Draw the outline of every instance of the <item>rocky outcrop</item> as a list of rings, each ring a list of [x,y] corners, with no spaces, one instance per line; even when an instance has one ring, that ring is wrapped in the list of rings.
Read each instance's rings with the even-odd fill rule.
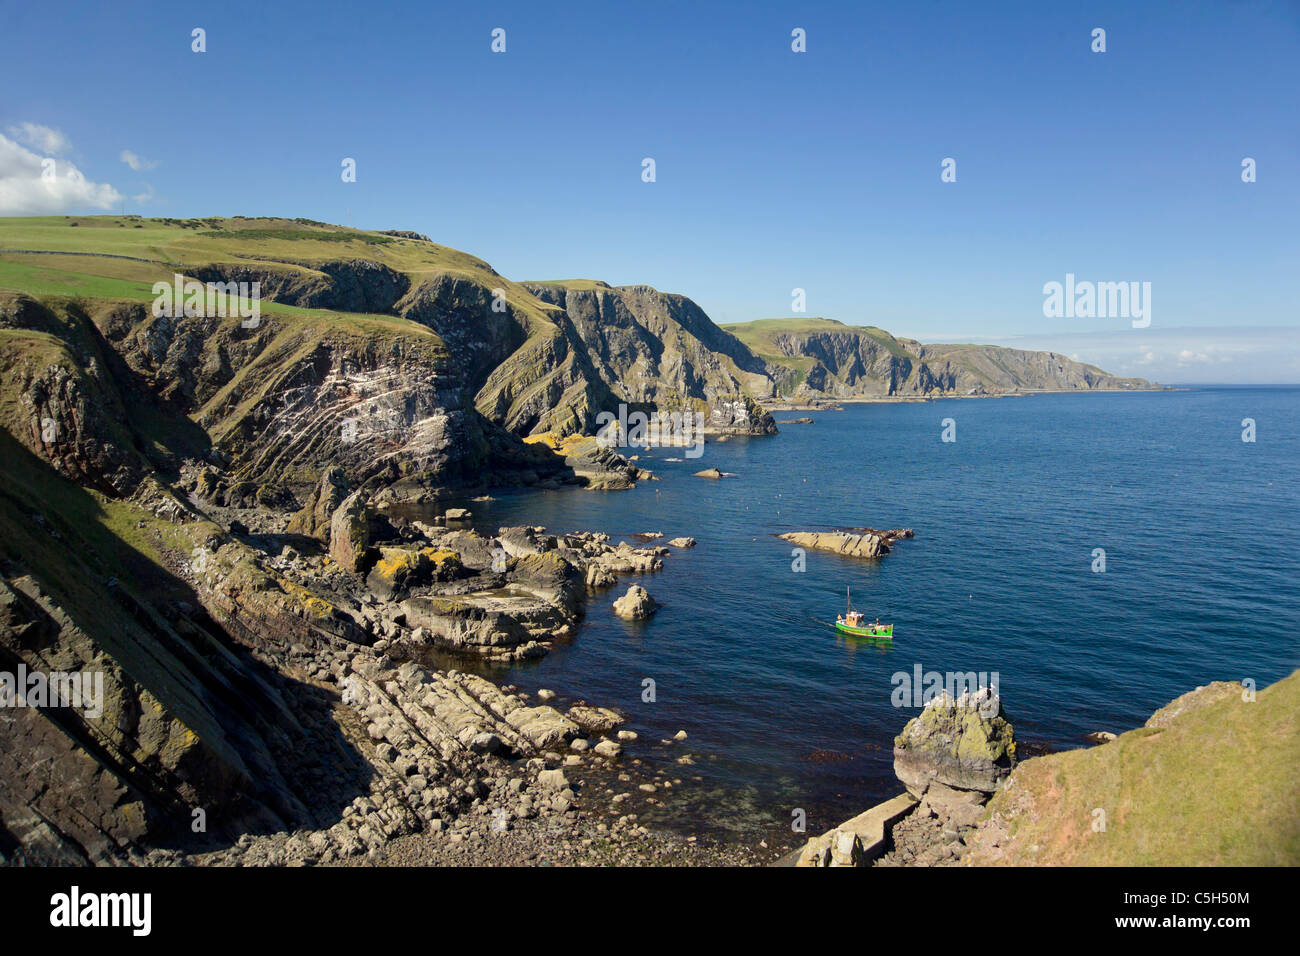
[[[967,842],[985,816],[988,799],[1004,786],[1015,761],[1016,748],[1013,728],[1002,712],[1000,701],[988,687],[953,698],[944,694],[930,701],[918,716],[909,721],[895,741],[893,770],[907,792],[874,807],[821,836],[810,839],[791,862],[798,866],[923,865],[938,865],[954,862],[967,851]]]
[[[317,539],[328,545],[331,539],[333,517],[348,496],[349,488],[343,469],[332,467],[325,471],[317,487],[301,510],[291,518],[287,526],[288,532],[303,534]],[[215,487],[220,480],[215,471],[210,470],[209,486]],[[202,497],[212,497],[209,491]]]
[[[425,586],[437,581],[450,581],[462,576],[463,568],[456,552],[432,547],[381,547],[379,558],[366,576],[367,587],[382,601],[391,601],[407,594],[414,588]]]
[[[295,263],[277,267],[266,265],[253,266],[235,263],[211,263],[192,267],[188,273],[201,282],[231,283],[260,283],[260,295],[266,300],[306,308],[377,314],[389,313],[411,285],[408,276],[374,260],[358,258],[313,264],[310,268]]]
[[[945,694],[929,702],[921,714],[911,720],[895,740],[894,771],[916,804],[891,830],[891,847],[877,865],[947,865],[962,858],[975,831],[987,814],[989,798],[1006,786],[1016,760],[1016,746],[1013,728],[1003,714],[1000,701],[988,687],[953,698]]]
[[[330,555],[345,571],[360,572],[367,565],[370,555],[370,535],[368,502],[363,492],[357,491],[348,496],[335,511],[330,520]]]
[[[987,687],[953,698],[944,694],[930,701],[919,715],[911,720],[894,742],[894,773],[914,797],[922,798],[935,783],[946,788],[990,794],[997,790],[1011,771],[1015,757],[1015,740],[1013,728],[1003,715],[1000,702]]]
[[[423,649],[434,648],[470,653],[496,660],[515,660],[543,656],[558,641],[573,635],[586,609],[587,592],[615,585],[619,574],[653,572],[662,568],[662,559],[653,549],[633,548],[624,542],[612,547],[607,536],[599,533],[547,534],[545,528],[530,526],[500,528],[496,537],[486,538],[470,530],[449,531],[421,524],[420,537],[398,548],[380,546],[381,558],[367,578],[373,594],[400,603],[400,610],[387,611],[383,630],[392,652],[418,657]]]
[[[704,431],[706,435],[777,435],[778,429],[772,415],[748,396],[738,395],[716,399],[710,403],[705,422]]]
[[[594,437],[566,445],[564,464],[591,490],[622,490],[634,487],[637,481],[654,479],[653,473],[641,468],[613,449],[603,445]]]
[[[572,283],[525,283],[525,288],[540,301],[558,307],[572,330],[572,340],[580,344],[593,371],[606,386],[614,403],[594,409],[616,411],[616,402],[652,406],[663,411],[692,410],[700,403],[717,409],[717,427],[751,428],[762,413],[755,414],[742,397],[770,395],[773,387],[764,362],[732,336],[723,331],[690,299],[644,286],[611,287],[599,281],[580,281]]]
[[[637,585],[632,585],[625,595],[613,602],[613,610],[616,615],[627,620],[643,620],[653,615],[657,610],[659,606],[644,588]]]
[[[884,531],[865,528],[846,532],[796,532],[781,534],[780,538],[805,549],[825,551],[856,558],[877,558],[886,555],[898,540],[913,537],[912,529],[896,529]]]
[[[6,333],[0,344],[0,373],[3,377],[5,402],[0,403],[0,424],[19,442],[65,478],[117,498],[130,494],[152,467],[148,459],[137,451],[131,423],[154,412],[150,396],[140,393],[127,378],[121,362],[81,306],[69,303],[50,305],[24,295],[0,292],[0,329]]]

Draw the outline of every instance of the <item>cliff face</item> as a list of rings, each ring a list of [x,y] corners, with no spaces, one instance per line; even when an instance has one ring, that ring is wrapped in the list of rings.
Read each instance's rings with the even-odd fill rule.
[[[773,383],[763,363],[738,340],[719,329],[695,303],[682,296],[662,293],[645,285],[614,288],[597,282],[571,285],[528,283],[524,286],[540,300],[560,307],[584,348],[592,365],[620,401],[674,409],[744,394],[761,397],[773,393]]]
[[[692,300],[641,286],[614,288],[599,282],[513,284],[482,262],[460,254],[448,257],[426,240],[399,244],[416,255],[403,272],[383,261],[393,243],[387,240],[361,257],[315,261],[299,257],[270,258],[256,265],[240,262],[207,262],[188,270],[201,281],[260,282],[264,299],[299,308],[399,316],[434,332],[445,348],[445,364],[480,415],[518,435],[591,433],[600,411],[615,411],[621,402],[633,408],[704,411],[715,427],[762,435],[776,430],[748,397],[772,395],[777,387],[765,364],[732,336],[720,330]]]
[[[341,680],[378,634],[408,633],[403,617],[378,622],[368,598],[317,538],[329,539],[345,493],[373,501],[498,484],[628,486],[645,475],[608,449],[566,457],[521,437],[532,431],[578,432],[617,402],[564,311],[542,302],[471,257],[402,236],[381,241],[323,227],[300,229],[283,222],[215,229],[215,235],[175,226],[138,251],[118,223],[88,220],[77,224],[101,231],[103,258],[52,254],[42,262],[67,268],[69,289],[94,285],[99,296],[0,294],[0,670],[8,703],[21,673],[103,680],[94,707],[70,706],[32,694],[0,720],[0,860],[34,863],[139,862],[140,848],[182,843],[202,832],[228,844],[241,834],[336,826],[321,843],[342,854],[455,814],[463,794],[410,789],[411,775],[356,750],[358,734],[330,716],[330,695],[304,678]],[[174,279],[173,271],[204,281],[261,283],[261,317],[156,314],[150,286]],[[427,774],[470,775],[476,756],[429,726]],[[549,621],[549,583],[514,567],[509,584],[532,595],[541,622],[569,628],[580,607]],[[484,708],[449,685],[438,719],[480,720]],[[371,798],[385,807],[384,823],[338,822],[345,806]],[[729,425],[749,423],[749,405],[740,400],[718,414]],[[386,525],[386,520],[363,508],[360,522]],[[519,736],[500,724],[489,728],[503,741]],[[528,615],[513,602],[495,617]],[[5,241],[1,245],[37,249],[38,241]]]
[[[769,373],[781,394],[802,398],[867,398],[948,395],[1003,394],[1016,391],[1057,390],[1134,389],[1154,387],[1144,380],[1111,376],[1102,370],[1050,352],[1035,352],[981,345],[924,345],[913,340],[896,338],[883,330],[869,327],[851,327],[827,319],[771,320],[724,327],[768,362]]]

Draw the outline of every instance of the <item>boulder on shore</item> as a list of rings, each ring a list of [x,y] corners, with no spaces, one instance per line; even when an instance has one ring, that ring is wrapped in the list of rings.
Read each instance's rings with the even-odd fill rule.
[[[330,555],[343,568],[352,572],[360,572],[367,562],[370,545],[369,517],[367,503],[361,492],[357,491],[348,496],[333,513],[330,524]]]
[[[691,537],[677,537],[668,541],[668,545],[675,548],[688,548],[695,547],[696,543],[695,539]]]
[[[616,728],[626,722],[626,718],[619,712],[611,708],[606,708],[587,705],[574,705],[567,713],[568,718],[584,728],[597,732],[607,732]]]
[[[707,478],[717,480],[725,476],[718,468],[710,468],[694,473],[693,476]]]
[[[862,844],[858,835],[846,830],[837,829],[818,837],[811,838],[801,852],[794,866],[801,867],[861,867],[869,865],[865,857]]]
[[[628,620],[641,620],[647,618],[655,613],[659,606],[644,588],[638,585],[632,585],[624,596],[613,602],[613,610],[618,616]]]

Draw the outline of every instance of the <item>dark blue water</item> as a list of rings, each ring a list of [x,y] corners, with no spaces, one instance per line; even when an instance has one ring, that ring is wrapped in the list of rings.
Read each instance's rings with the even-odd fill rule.
[[[1300,388],[1212,388],[1169,393],[1041,396],[1031,398],[849,406],[772,437],[709,444],[702,459],[671,463],[668,448],[642,456],[662,479],[623,493],[531,492],[473,505],[480,528],[539,523],[553,531],[600,530],[618,537],[646,530],[696,537],[699,547],[667,557],[664,572],[640,580],[665,607],[646,624],[622,623],[608,608],[630,581],[592,603],[580,635],[541,661],[511,668],[505,676],[527,690],[543,687],[626,710],[641,738],[628,755],[661,764],[689,751],[697,763],[676,769],[693,780],[666,810],[693,827],[788,834],[791,809],[804,807],[813,833],[900,791],[892,772],[892,740],[916,708],[894,708],[892,674],[922,670],[996,672],[1005,706],[1020,739],[1056,748],[1080,746],[1086,732],[1135,728],[1169,699],[1208,681],[1252,679],[1264,687],[1300,666],[1300,602],[1295,579],[1300,556]],[[917,534],[877,563],[808,552],[805,573],[792,571],[791,546],[773,536],[788,530],[828,530],[837,526],[912,527]],[[833,620],[851,584],[855,606],[896,625],[891,650],[846,642],[813,619]],[[690,476],[711,465],[739,476],[719,483]],[[955,418],[957,442],[941,443],[942,418]],[[1257,441],[1241,441],[1243,417],[1257,421]],[[657,701],[641,701],[643,677],[655,680]],[[1106,573],[1092,571],[1094,548],[1106,549]],[[690,734],[685,744],[657,744],[681,728]]]

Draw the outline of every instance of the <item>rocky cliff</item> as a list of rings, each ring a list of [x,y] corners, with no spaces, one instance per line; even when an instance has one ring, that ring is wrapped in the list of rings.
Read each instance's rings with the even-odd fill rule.
[[[607,448],[566,456],[521,438],[533,425],[581,429],[591,408],[608,406],[607,387],[562,316],[471,258],[412,238],[362,235],[313,224],[244,220],[150,227],[146,249],[112,219],[73,221],[103,254],[47,251],[38,295],[0,290],[0,639],[0,860],[28,863],[138,863],[195,843],[229,847],[260,834],[313,833],[297,857],[346,856],[415,830],[454,825],[463,805],[478,798],[483,763],[503,768],[570,733],[564,719],[483,685],[412,674],[409,693],[364,683],[398,654],[442,647],[509,657],[534,655],[571,631],[583,611],[587,585],[610,587],[620,567],[649,570],[659,559],[577,539],[568,550],[480,538],[469,532],[399,530],[378,507],[503,484],[628,486],[647,474]],[[152,281],[170,283],[176,273],[206,281],[261,284],[261,316],[155,309]],[[101,682],[92,708],[14,684],[20,678]],[[572,804],[572,790],[524,800],[532,817]],[[357,708],[400,754],[376,755]],[[95,294],[49,293],[50,274]],[[0,240],[0,247],[58,245],[48,238]],[[497,571],[492,548],[515,548]],[[340,710],[339,687],[348,677],[349,702]],[[470,746],[482,734],[498,744]]]
[[[848,326],[828,319],[770,319],[724,327],[768,362],[769,372],[781,394],[799,399],[911,397],[985,395],[1038,391],[1128,390],[1154,387],[1146,380],[1114,377],[1099,369],[1051,352],[1037,352],[982,345],[924,345],[914,340],[897,338],[880,328]]]
[[[592,365],[621,401],[672,410],[712,402],[726,396],[768,397],[774,385],[763,361],[732,336],[724,332],[689,298],[660,292],[648,286],[611,287],[602,282],[526,283],[525,287],[540,300],[560,307],[585,348]]]

